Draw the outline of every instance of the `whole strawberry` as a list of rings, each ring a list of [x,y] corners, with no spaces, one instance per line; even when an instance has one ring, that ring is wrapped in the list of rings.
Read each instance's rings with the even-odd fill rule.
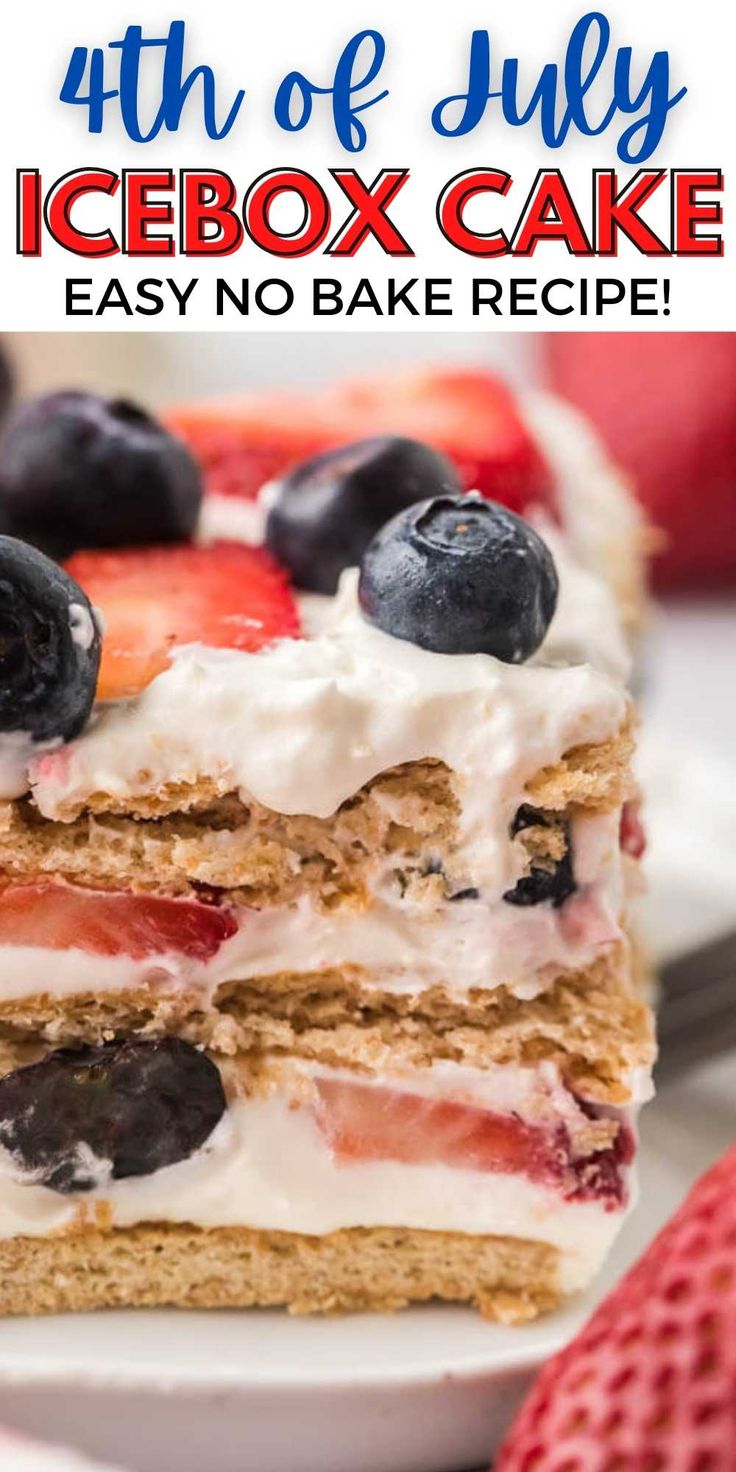
[[[661,543],[652,564],[655,583],[663,588],[733,586],[736,582],[736,333],[644,333],[553,333],[544,345],[553,386],[583,410],[598,428],[618,465],[628,472],[651,525],[661,533]]]
[[[697,1183],[680,1209],[618,1286],[608,1296],[576,1339],[545,1366],[494,1462],[494,1472],[732,1472],[736,1465],[736,1151],[735,1147]]]

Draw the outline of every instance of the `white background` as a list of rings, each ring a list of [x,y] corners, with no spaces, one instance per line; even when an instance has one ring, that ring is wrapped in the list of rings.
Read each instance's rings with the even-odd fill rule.
[[[444,182],[471,165],[506,168],[516,181],[506,201],[496,200],[497,224],[510,229],[539,167],[562,167],[586,217],[593,168],[615,166],[616,123],[602,139],[571,137],[556,153],[542,146],[537,120],[520,129],[508,127],[493,102],[477,131],[466,139],[441,139],[432,132],[429,119],[434,103],[465,85],[470,34],[475,25],[490,29],[496,72],[503,57],[520,55],[522,81],[530,91],[545,60],[561,60],[572,25],[590,6],[583,0],[457,0],[445,6],[383,0],[314,0],[271,0],[271,5],[239,6],[228,0],[88,0],[6,6],[0,65],[0,104],[3,110],[2,211],[0,326],[5,328],[170,329],[206,327],[393,331],[626,329],[633,321],[622,306],[602,318],[471,317],[469,283],[473,275],[500,277],[668,275],[672,283],[671,315],[635,319],[636,330],[736,328],[736,289],[729,253],[729,185],[734,157],[733,19],[729,0],[699,0],[697,7],[660,0],[611,0],[605,7],[612,26],[612,46],[634,46],[634,75],[641,80],[654,50],[666,48],[671,54],[673,90],[687,84],[689,96],[672,112],[665,137],[650,164],[673,167],[721,167],[726,175],[726,259],[653,261],[624,246],[621,256],[609,261],[576,261],[561,244],[541,245],[532,259],[477,261],[449,247],[435,226],[435,200]],[[41,167],[46,184],[71,169],[96,162],[109,167],[219,167],[234,175],[241,197],[250,182],[266,169],[285,164],[307,169],[328,184],[327,167],[350,164],[368,181],[384,166],[410,166],[413,174],[391,211],[416,252],[416,260],[387,258],[371,241],[348,263],[317,254],[288,264],[267,256],[250,242],[225,261],[160,260],[149,262],[114,257],[91,264],[47,242],[41,261],[14,256],[14,174],[17,167]],[[141,22],[147,34],[163,34],[175,17],[188,21],[188,64],[207,62],[216,70],[223,111],[241,85],[248,94],[234,129],[222,143],[208,141],[192,97],[179,132],[142,146],[129,142],[112,110],[101,137],[88,136],[84,109],[60,105],[57,94],[74,44],[102,45],[121,36],[127,24]],[[277,81],[294,66],[325,83],[347,38],[368,25],[382,30],[388,43],[388,57],[375,87],[388,86],[390,97],[364,114],[370,145],[359,155],[346,154],[335,139],[326,102],[302,134],[281,134],[271,116]],[[453,276],[455,314],[447,318],[355,316],[312,319],[310,282],[315,275],[340,276],[347,285],[369,275],[381,298],[385,277]],[[94,277],[93,303],[110,276],[119,276],[132,294],[141,275],[200,278],[185,319],[177,317],[175,304],[158,317],[127,317],[119,310],[97,317],[65,318],[63,285],[66,277]],[[295,308],[280,318],[214,318],[212,280],[221,273],[234,282],[288,276],[296,290]],[[612,70],[607,61],[593,95],[604,107]],[[342,217],[337,186],[332,186],[335,227]],[[634,171],[618,163],[621,181]],[[656,229],[658,211],[646,209]]]

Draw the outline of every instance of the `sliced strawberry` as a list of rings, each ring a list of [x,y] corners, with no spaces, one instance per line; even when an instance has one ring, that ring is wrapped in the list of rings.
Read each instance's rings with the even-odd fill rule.
[[[579,407],[599,430],[615,462],[621,466],[659,536],[652,563],[655,583],[668,588],[698,587],[711,596],[717,587],[736,587],[736,332],[639,332],[570,332],[543,334],[543,347],[555,388]]]
[[[193,452],[205,470],[208,494],[224,496],[236,496],[255,501],[262,487],[292,465],[309,459],[325,446],[308,435],[295,442],[291,450],[286,450],[283,444],[269,440],[261,444],[249,440],[247,434],[232,436],[227,432],[215,429],[201,436],[195,435]]]
[[[65,566],[103,615],[104,637],[97,696],[102,701],[136,694],[169,664],[172,648],[192,642],[253,652],[276,639],[299,635],[299,613],[283,572],[264,550],[225,542],[205,548],[185,546],[76,553]]]
[[[469,1105],[376,1086],[324,1078],[317,1081],[318,1101],[316,1111],[317,1124],[337,1159],[347,1162],[389,1160],[411,1165],[436,1164],[493,1173],[522,1174],[538,1184],[559,1187],[568,1198],[605,1197],[613,1205],[621,1204],[623,1189],[619,1169],[629,1142],[585,1159],[573,1158],[566,1128],[546,1129],[528,1124],[513,1114],[500,1114]]]
[[[288,466],[321,450],[377,434],[397,434],[423,440],[445,453],[455,463],[465,489],[476,489],[520,512],[541,504],[554,514],[556,499],[551,473],[519,412],[513,395],[501,381],[484,371],[428,370],[396,373],[309,394],[255,395],[236,403],[201,405],[171,411],[167,420],[202,464],[209,492],[254,496],[264,482],[283,472]]]
[[[223,943],[237,932],[237,923],[228,910],[197,901],[125,892],[92,891],[61,884],[36,883],[9,886],[0,891],[0,945],[31,946],[60,950],[75,948],[100,956],[124,956],[137,960],[170,953],[180,953],[203,963],[212,958]]]
[[[308,458],[326,447],[340,442],[341,433],[323,393],[265,392],[231,400],[209,401],[172,409],[166,416],[169,427],[187,444],[206,472],[207,489],[211,494],[241,496],[253,500],[263,484],[278,475],[288,466]]]

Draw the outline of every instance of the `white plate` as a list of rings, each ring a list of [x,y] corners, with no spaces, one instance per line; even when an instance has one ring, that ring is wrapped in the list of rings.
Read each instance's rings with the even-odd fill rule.
[[[459,1472],[484,1465],[536,1366],[565,1341],[594,1306],[591,1293],[564,1310],[521,1330],[486,1324],[471,1311],[428,1307],[389,1317],[362,1315],[333,1320],[291,1319],[277,1312],[218,1313],[126,1312],[35,1320],[6,1320],[0,1324],[0,1419],[50,1440],[65,1441],[139,1472]],[[681,1198],[690,1182],[736,1135],[731,1058],[665,1094],[646,1112],[642,1168],[646,1190],[595,1290],[597,1298],[637,1254]]]
[[[594,1291],[537,1324],[516,1330],[487,1324],[470,1311],[429,1307],[393,1316],[354,1316],[333,1320],[291,1319],[279,1312],[128,1312],[0,1322],[0,1420],[55,1441],[65,1441],[134,1472],[461,1472],[484,1465],[537,1365],[564,1343],[679,1202],[692,1181],[736,1136],[732,1059],[710,1066],[661,1096],[644,1114],[641,1165],[643,1195]],[[707,802],[705,774],[709,762],[678,759],[676,786],[682,811],[683,793],[690,792],[688,840],[677,875],[675,847],[683,826],[663,810],[654,812],[653,930],[668,933],[674,892],[681,923],[685,896],[694,930],[707,902],[711,927],[734,916],[734,895],[718,854],[708,863],[707,812],[722,814],[723,795],[734,787],[718,780],[718,805]]]

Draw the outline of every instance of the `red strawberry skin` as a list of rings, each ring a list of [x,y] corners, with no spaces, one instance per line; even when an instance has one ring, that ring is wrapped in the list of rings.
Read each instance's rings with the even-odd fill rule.
[[[223,543],[204,548],[185,545],[115,551],[77,552],[65,566],[102,614],[104,633],[97,699],[117,699],[136,694],[169,664],[172,648],[195,642],[253,652],[279,638],[299,635],[299,614],[285,574],[265,550],[232,543]]]
[[[663,588],[736,584],[736,334],[669,333],[615,334],[554,334],[544,342],[552,385],[590,416],[607,443],[616,462],[629,472],[652,525],[663,533],[661,548],[653,560],[654,581]]]
[[[736,1465],[736,1151],[735,1147],[697,1183],[681,1208],[619,1285],[609,1294],[582,1332],[544,1367],[493,1464],[493,1472],[732,1472]]]
[[[262,484],[297,462],[325,449],[373,435],[401,435],[423,440],[447,455],[455,465],[465,489],[475,489],[521,513],[532,505],[542,505],[554,513],[556,502],[552,476],[538,446],[524,424],[511,391],[499,380],[485,371],[423,370],[395,373],[307,393],[251,395],[238,402],[202,404],[169,411],[168,424],[184,440],[203,468],[209,492],[254,497]]]

